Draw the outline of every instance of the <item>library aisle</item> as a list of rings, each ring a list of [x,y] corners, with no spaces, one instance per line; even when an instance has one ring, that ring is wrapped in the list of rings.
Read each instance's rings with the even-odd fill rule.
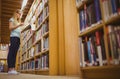
[[[120,79],[120,0],[0,0],[0,79]],[[19,72],[19,75],[15,75]]]

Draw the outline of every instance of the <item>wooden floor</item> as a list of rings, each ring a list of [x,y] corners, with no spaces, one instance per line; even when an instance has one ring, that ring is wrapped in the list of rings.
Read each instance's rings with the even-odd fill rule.
[[[80,77],[76,77],[66,76],[48,76],[40,75],[26,74],[12,75],[10,75],[6,73],[0,73],[0,79],[80,79]]]

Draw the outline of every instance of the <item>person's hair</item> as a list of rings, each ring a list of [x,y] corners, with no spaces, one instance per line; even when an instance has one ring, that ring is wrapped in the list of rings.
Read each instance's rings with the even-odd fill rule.
[[[19,9],[18,9],[14,11],[13,16],[14,20],[20,23],[21,23],[21,18],[17,18],[16,12],[17,13],[21,13],[23,12]]]

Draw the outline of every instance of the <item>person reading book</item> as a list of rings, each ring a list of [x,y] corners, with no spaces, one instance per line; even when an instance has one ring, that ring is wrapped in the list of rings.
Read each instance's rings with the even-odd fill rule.
[[[21,19],[22,11],[18,9],[13,13],[12,19],[11,17],[9,21],[10,36],[10,44],[7,58],[8,68],[8,74],[18,74],[18,73],[15,69],[16,58],[17,52],[19,48],[20,44],[20,38],[21,26],[23,26],[23,23],[21,23]]]

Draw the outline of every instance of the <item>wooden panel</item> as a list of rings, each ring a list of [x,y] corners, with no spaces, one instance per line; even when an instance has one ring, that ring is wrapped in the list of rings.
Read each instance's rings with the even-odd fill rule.
[[[63,4],[64,8],[64,22],[65,38],[65,65],[66,75],[79,75],[80,73],[80,64],[78,63],[80,63],[79,59],[80,61],[79,57],[79,53],[78,50],[79,52],[78,45],[78,32],[77,17],[77,12],[75,4],[75,0],[65,0],[63,1],[64,5]]]
[[[83,77],[87,79],[120,79],[120,66],[112,66],[110,67],[96,68],[90,69],[92,68],[88,69],[84,69],[83,72]]]
[[[58,36],[59,44],[59,75],[65,75],[65,43],[64,40],[65,42],[64,35],[64,20],[63,11],[64,13],[63,8],[63,0],[58,0],[58,32],[59,36],[58,34],[59,38]]]
[[[57,18],[58,20],[57,15],[57,0],[50,0],[49,3],[49,10],[50,8],[49,12],[50,10],[49,15],[49,20],[50,18],[49,23],[49,28],[50,26],[49,30],[49,34],[50,32],[49,37],[49,48],[50,50],[49,57],[50,55],[49,59],[50,57],[49,62],[50,65],[49,70],[50,71],[49,74],[52,75],[58,75],[58,32],[57,28],[58,30]]]

